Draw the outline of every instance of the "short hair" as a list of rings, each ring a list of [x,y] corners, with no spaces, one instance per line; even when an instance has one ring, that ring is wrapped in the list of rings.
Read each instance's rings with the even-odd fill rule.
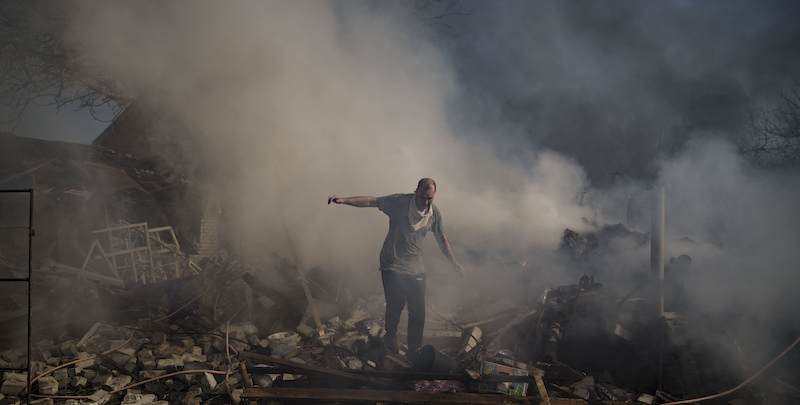
[[[430,178],[423,178],[418,182],[417,189],[418,190],[426,190],[432,187],[436,192],[436,184],[434,180]]]

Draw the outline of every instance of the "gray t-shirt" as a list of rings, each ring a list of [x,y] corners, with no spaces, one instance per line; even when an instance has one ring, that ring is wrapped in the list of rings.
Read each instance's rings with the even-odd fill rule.
[[[433,216],[426,226],[416,231],[411,228],[408,212],[413,194],[394,194],[377,198],[378,208],[390,218],[389,230],[380,253],[380,271],[393,271],[405,274],[420,274],[425,272],[422,256],[422,241],[427,232],[431,231],[436,235],[444,234],[440,210],[432,203]]]

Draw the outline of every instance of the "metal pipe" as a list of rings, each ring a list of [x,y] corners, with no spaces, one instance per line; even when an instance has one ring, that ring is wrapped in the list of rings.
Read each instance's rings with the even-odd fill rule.
[[[655,317],[662,317],[664,313],[663,279],[664,281],[664,236],[665,214],[665,188],[661,185],[653,192],[653,212],[651,218],[651,258],[650,262],[651,276],[654,300],[654,305]]]
[[[33,238],[35,235],[35,230],[33,227],[34,201],[34,189],[29,189],[29,232],[28,273],[28,310],[27,353],[27,375],[28,381],[27,388],[27,404],[31,404],[31,362],[32,340],[32,285],[33,263]]]
[[[663,286],[664,280],[664,251],[665,205],[665,188],[660,186],[653,192],[653,212],[651,216],[651,276],[654,301],[653,306],[654,324],[656,329],[655,342],[658,351],[656,360],[657,374],[657,386],[658,390],[662,390],[663,382],[664,340],[665,329],[664,310],[664,290]]]

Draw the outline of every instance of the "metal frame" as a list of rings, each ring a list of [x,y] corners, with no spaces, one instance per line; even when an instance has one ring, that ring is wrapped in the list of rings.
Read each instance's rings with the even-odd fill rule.
[[[35,236],[35,231],[33,227],[34,197],[34,189],[19,189],[15,190],[0,190],[0,193],[29,193],[29,210],[28,237],[28,276],[25,278],[0,278],[0,282],[26,282],[28,286],[27,298],[27,362],[26,366],[27,378],[27,403],[31,404],[31,369],[32,325],[32,301],[33,247],[33,236]]]

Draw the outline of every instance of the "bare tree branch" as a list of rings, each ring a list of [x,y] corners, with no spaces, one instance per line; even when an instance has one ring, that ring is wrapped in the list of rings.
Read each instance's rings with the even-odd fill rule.
[[[98,108],[105,107],[117,114],[129,103],[131,98],[118,82],[104,73],[102,66],[98,66],[80,57],[81,51],[64,39],[64,30],[70,22],[68,9],[56,3],[33,0],[4,0],[0,5],[0,79],[0,101],[16,113],[7,122],[16,123],[29,105],[55,106],[57,110],[63,108],[87,109],[94,115]]]
[[[796,81],[792,87],[783,91],[776,105],[769,106],[765,105],[753,106],[750,111],[748,127],[744,136],[739,139],[739,149],[742,154],[756,164],[766,166],[779,165],[791,163],[795,164],[800,163],[800,81]]]

